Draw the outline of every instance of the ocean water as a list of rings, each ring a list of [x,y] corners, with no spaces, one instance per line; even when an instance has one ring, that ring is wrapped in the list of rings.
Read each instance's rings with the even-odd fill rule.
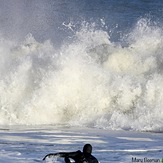
[[[39,162],[39,159],[34,159],[34,155],[27,152],[31,141],[33,142],[37,136],[40,150],[33,150],[36,155],[40,157],[52,149],[50,141],[45,142],[48,137],[47,130],[50,128],[51,135],[54,131],[54,139],[56,138],[55,131],[60,132],[66,138],[69,131],[74,138],[78,137],[79,141],[75,140],[76,144],[73,142],[73,150],[82,146],[82,142],[88,142],[85,137],[92,137],[90,141],[94,143],[97,148],[101,142],[93,138],[94,135],[103,141],[105,150],[104,151],[96,149],[95,153],[100,159],[101,163],[111,160],[115,162],[131,162],[131,156],[125,151],[134,149],[129,147],[136,139],[138,151],[137,156],[145,157],[139,151],[144,150],[153,152],[152,156],[161,158],[161,137],[163,130],[163,49],[163,0],[154,1],[150,0],[137,0],[133,1],[125,0],[118,1],[114,0],[81,0],[45,0],[10,0],[6,1],[0,0],[0,106],[1,146],[2,163],[12,155],[16,155],[10,159],[10,162],[26,161],[29,162]],[[117,146],[110,145],[113,136],[119,140],[119,134],[114,131],[119,130],[121,134],[126,131],[127,136],[120,140],[124,140],[123,152],[114,141]],[[63,150],[71,150],[72,144],[69,138],[66,142],[62,142],[63,146],[60,149],[59,143],[53,141],[54,146],[58,149]],[[22,146],[26,154],[21,158],[22,155],[21,150],[17,151],[16,148]],[[144,139],[140,136],[142,132],[153,132],[144,136],[149,138]],[[26,138],[26,133],[32,133],[36,129],[36,135],[29,134],[32,140]],[[158,142],[143,146],[141,142],[149,142],[147,141]],[[83,132],[85,136],[79,138],[76,132]],[[137,139],[132,137],[135,132],[138,132]],[[17,143],[20,137],[22,139],[21,144]],[[16,144],[13,148],[8,149],[12,144]],[[107,130],[112,136],[106,134]],[[13,134],[16,138],[12,141]],[[108,154],[109,150],[115,151]],[[5,151],[11,151],[7,155]],[[63,138],[60,137],[60,144]],[[46,145],[46,152],[43,146]],[[9,140],[9,144],[5,141]]]

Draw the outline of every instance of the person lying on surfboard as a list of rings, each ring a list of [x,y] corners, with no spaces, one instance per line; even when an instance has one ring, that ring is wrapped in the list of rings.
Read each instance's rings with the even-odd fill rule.
[[[92,146],[89,144],[85,144],[83,148],[83,152],[82,152],[79,150],[75,152],[65,152],[55,153],[51,153],[45,156],[43,159],[44,160],[48,157],[55,156],[64,157],[65,161],[65,163],[71,163],[70,158],[74,160],[75,162],[76,163],[99,163],[97,159],[91,154],[92,152]]]

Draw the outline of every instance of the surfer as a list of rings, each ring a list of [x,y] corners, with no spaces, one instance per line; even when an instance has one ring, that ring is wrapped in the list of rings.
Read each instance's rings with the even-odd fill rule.
[[[98,163],[98,161],[92,154],[92,146],[89,144],[85,144],[83,148],[83,152],[82,152],[79,150],[75,152],[63,152],[59,153],[51,154],[46,155],[43,159],[44,160],[47,158],[45,157],[56,156],[63,157],[65,158],[65,162],[67,163],[71,163],[70,158],[74,160],[75,162],[76,163]]]

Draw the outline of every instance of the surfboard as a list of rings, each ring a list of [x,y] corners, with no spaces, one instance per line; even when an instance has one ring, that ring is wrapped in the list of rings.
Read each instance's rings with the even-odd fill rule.
[[[46,158],[51,158],[52,157],[57,158],[61,157],[64,158],[65,156],[65,154],[63,153],[50,153],[46,155],[42,160],[46,160]]]
[[[47,154],[43,159],[43,161],[51,159],[56,162],[59,162],[57,161],[62,162],[63,162],[65,157],[65,153],[49,153],[51,154]],[[72,159],[70,159],[71,163],[75,163],[76,162]]]

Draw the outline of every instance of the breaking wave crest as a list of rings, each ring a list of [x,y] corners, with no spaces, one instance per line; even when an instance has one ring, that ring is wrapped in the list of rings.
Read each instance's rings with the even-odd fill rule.
[[[38,42],[30,33],[23,42],[19,43],[1,38],[0,43],[0,125],[30,125],[53,124],[64,124],[82,126],[96,127],[108,129],[118,129],[148,131],[163,131],[163,44],[163,32],[162,28],[152,24],[151,22],[145,19],[140,19],[137,23],[132,31],[127,35],[123,41],[115,42],[110,41],[109,35],[106,31],[98,30],[92,25],[85,23],[80,30],[76,31],[72,40],[63,43],[60,49],[56,49],[55,45],[50,41]],[[126,46],[121,45],[125,42]]]

